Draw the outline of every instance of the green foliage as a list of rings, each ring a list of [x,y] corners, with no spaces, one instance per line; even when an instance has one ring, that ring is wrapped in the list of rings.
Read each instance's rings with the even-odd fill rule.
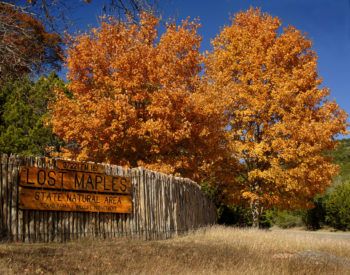
[[[213,201],[217,208],[218,218],[218,223],[220,224],[238,226],[243,227],[252,226],[252,216],[251,209],[244,205],[239,205],[225,204],[224,195],[219,185],[211,184],[208,182],[201,182],[201,190]],[[264,212],[260,218],[259,227],[262,228],[268,228],[272,226],[272,223],[269,216],[268,217],[267,212]]]
[[[346,181],[350,179],[350,139],[343,139],[339,141],[339,145],[338,146],[335,150],[330,153],[331,157],[333,157],[334,162],[340,166],[340,173],[336,181],[342,181],[342,182]]]
[[[239,205],[221,205],[219,209],[220,209],[220,213],[218,222],[219,224],[230,225],[240,226],[241,227],[252,226],[253,223],[251,209],[247,207]],[[259,223],[259,228],[268,228],[272,226],[272,222],[271,218],[268,214],[268,212],[263,212],[263,213],[260,218]]]
[[[332,157],[334,162],[340,166],[340,174],[334,179],[333,184],[327,191],[325,194],[314,197],[314,208],[307,211],[303,218],[303,220],[308,229],[314,230],[319,229],[324,225],[328,225],[338,229],[346,230],[350,229],[350,222],[349,218],[350,214],[350,206],[349,200],[350,194],[349,187],[349,183],[344,183],[350,181],[350,139],[341,139],[338,146],[334,151],[327,153]]]
[[[273,210],[269,210],[266,215],[267,215],[268,220],[270,220],[273,225],[276,225],[281,228],[290,228],[304,225],[302,220],[303,212],[301,211]]]
[[[316,196],[314,199],[314,207],[306,211],[302,218],[304,223],[309,230],[316,230],[321,228],[325,223],[325,219],[326,211],[324,206],[324,202],[327,197],[327,195],[322,195],[324,196]]]
[[[337,229],[344,230],[350,230],[350,181],[337,185],[334,188],[328,195],[324,201],[325,211],[326,209],[325,219],[326,223],[333,227]]]
[[[207,196],[209,198],[216,204],[220,204],[219,199],[220,201],[219,194],[219,189],[217,185],[214,185],[209,182],[210,181],[205,181],[205,182],[200,183],[202,192],[204,192]]]
[[[201,190],[213,201],[217,208],[218,220],[218,224],[241,226],[249,226],[252,224],[251,219],[251,214],[249,209],[242,206],[234,205],[229,205],[225,204],[224,200],[224,196],[219,184],[217,185],[213,184],[209,181],[201,183]]]
[[[241,206],[233,205],[229,206],[225,205],[221,205],[220,210],[220,214],[218,222],[220,224],[228,225],[243,226],[249,226],[252,224],[249,209],[245,208]]]
[[[334,186],[328,190],[326,194],[317,196],[313,199],[314,207],[306,211],[268,211],[268,217],[272,222],[273,224],[283,228],[288,228],[305,225],[309,230],[316,230],[322,228],[325,224],[340,230],[350,230],[350,181],[345,183],[334,184]]]
[[[52,74],[48,77],[42,77],[34,82],[27,78],[7,83],[3,85],[0,89],[0,152],[5,153],[12,153],[26,155],[45,155],[49,147],[57,149],[60,144],[59,140],[53,135],[50,127],[44,124],[48,115],[47,109],[49,101],[53,99],[53,88],[56,86],[63,86],[64,84],[56,75]]]

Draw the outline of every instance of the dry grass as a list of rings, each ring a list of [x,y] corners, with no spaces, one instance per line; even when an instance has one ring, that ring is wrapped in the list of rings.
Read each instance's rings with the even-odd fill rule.
[[[120,239],[114,240],[88,240],[76,241],[64,244],[0,244],[0,273],[35,273],[39,274],[54,273],[62,274],[73,273],[121,273],[128,274],[132,273],[151,274],[350,274],[350,239],[335,238],[314,234],[295,234],[289,231],[265,231],[228,228],[218,226],[201,230],[183,237],[162,241],[147,241]]]

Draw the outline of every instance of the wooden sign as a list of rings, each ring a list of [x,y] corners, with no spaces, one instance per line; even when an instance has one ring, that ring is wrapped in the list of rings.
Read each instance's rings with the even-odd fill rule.
[[[25,187],[43,188],[60,190],[85,191],[89,191],[102,193],[131,194],[131,182],[130,178],[93,173],[87,172],[69,171],[45,168],[31,167],[21,167],[20,176],[20,186]]]
[[[87,193],[82,193],[67,191],[58,191],[40,190],[25,188],[21,188],[20,192],[19,207],[22,209],[48,210],[53,211],[70,211],[93,212],[123,213],[130,213],[132,210],[132,203],[131,196]]]
[[[57,161],[56,159],[56,165],[58,169],[63,170],[70,170],[87,172],[100,173],[105,173],[105,168],[103,165],[89,162],[79,162],[62,160],[58,159]]]
[[[57,160],[56,164],[59,169],[55,169],[23,166],[20,170],[20,195],[19,200],[21,209],[29,209],[59,211],[105,212],[114,213],[131,213],[132,209],[132,202],[131,193],[132,187],[130,178],[126,177],[106,175],[105,170],[103,165],[91,163],[81,163],[70,161]]]

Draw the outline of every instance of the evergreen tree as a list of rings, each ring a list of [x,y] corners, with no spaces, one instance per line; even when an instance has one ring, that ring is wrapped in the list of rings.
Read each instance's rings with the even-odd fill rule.
[[[48,114],[47,108],[49,101],[53,99],[54,94],[53,89],[57,86],[63,87],[64,83],[54,73],[49,76],[40,78],[35,82],[27,78],[6,83],[0,89],[0,152],[5,153],[12,153],[26,155],[46,155],[53,149],[57,150],[60,144],[58,138],[53,135],[51,128],[46,122]]]

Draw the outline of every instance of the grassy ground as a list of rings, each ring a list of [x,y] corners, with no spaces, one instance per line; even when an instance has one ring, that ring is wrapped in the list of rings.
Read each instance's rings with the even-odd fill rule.
[[[74,273],[121,273],[128,274],[132,273],[153,274],[350,274],[350,240],[347,235],[343,238],[333,238],[338,233],[328,233],[331,235],[314,234],[277,230],[268,231],[248,230],[220,227],[220,226],[201,230],[186,236],[162,241],[147,241],[120,239],[116,240],[86,240],[76,241],[64,244],[0,244],[0,274],[25,273],[34,273],[38,274],[55,273],[61,274]]]

